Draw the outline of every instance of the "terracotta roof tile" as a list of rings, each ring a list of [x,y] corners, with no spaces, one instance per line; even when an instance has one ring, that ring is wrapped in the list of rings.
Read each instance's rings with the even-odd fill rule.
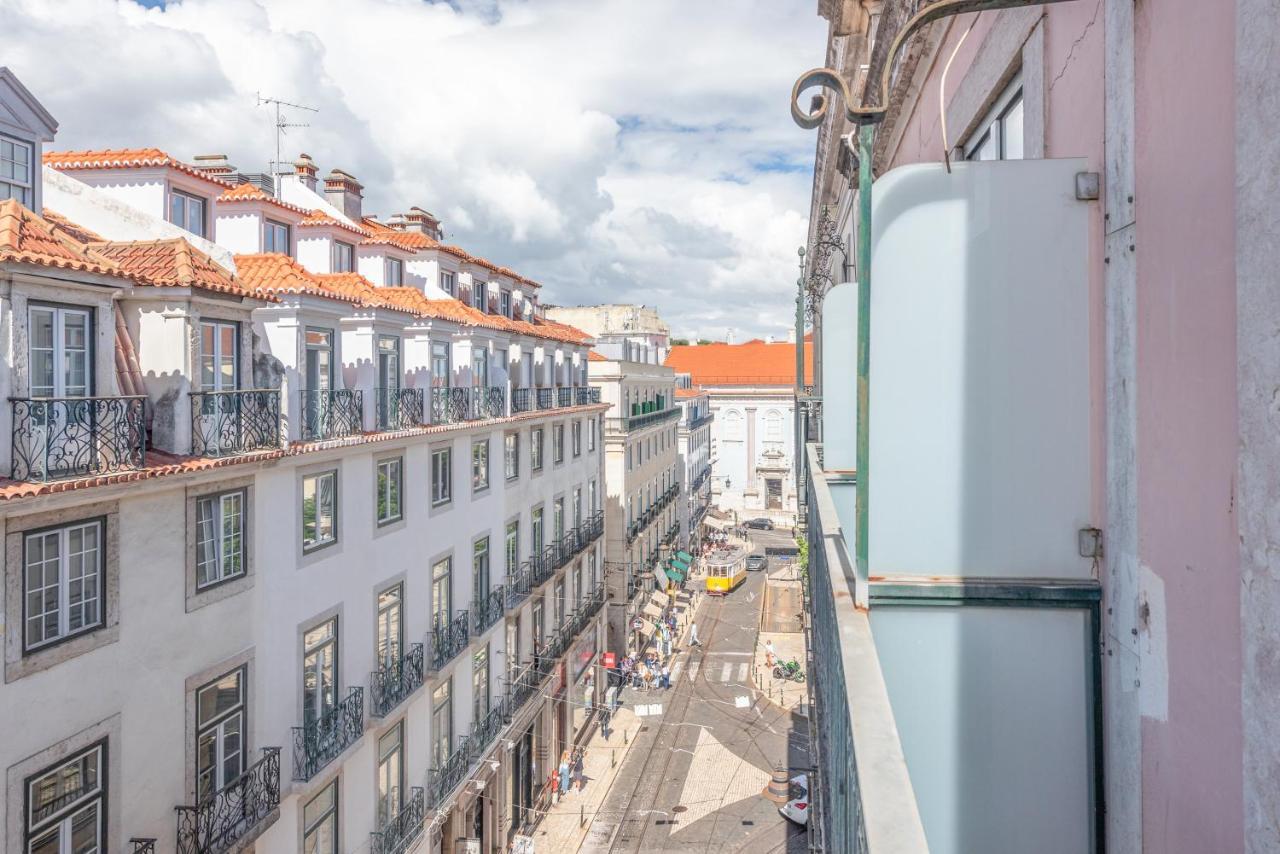
[[[9,261],[126,278],[130,278],[115,262],[94,251],[71,236],[71,232],[41,218],[15,200],[0,201],[0,261]]]
[[[231,187],[227,182],[191,165],[178,160],[158,148],[142,148],[138,149],[117,149],[44,152],[43,163],[61,171],[73,170],[122,169],[145,167],[166,167],[203,180],[221,187]]]
[[[685,399],[697,397],[706,394],[706,390],[699,386],[691,388],[677,388],[675,391],[675,397],[678,399]]]
[[[93,231],[70,220],[45,206],[41,217],[79,242],[83,243],[104,242],[105,238]]]
[[[430,236],[417,231],[403,231],[392,228],[373,217],[364,217],[361,224],[370,235],[362,242],[366,244],[388,244],[412,252],[428,249],[439,248],[441,244]]]
[[[159,287],[186,287],[239,296],[262,296],[208,256],[181,237],[160,240],[123,242],[105,242],[89,244],[93,250],[114,261],[140,284]]]
[[[363,237],[368,234],[365,230],[331,216],[322,209],[317,208],[311,211],[297,224],[301,227],[328,227],[339,228]]]
[[[321,282],[318,276],[311,273],[289,256],[278,253],[234,255],[240,280],[255,293],[272,295],[287,294],[304,294],[330,298],[361,305],[360,297]]]
[[[608,357],[605,356],[594,350],[590,350],[588,354],[588,360],[598,362],[605,361],[609,361]]]
[[[253,202],[263,202],[284,210],[299,214],[306,215],[310,212],[305,208],[277,199],[252,183],[243,183],[224,191],[218,198],[219,203]]]
[[[692,346],[680,345],[671,347],[665,364],[677,371],[691,374],[693,383],[706,386],[729,385],[795,385],[795,344],[750,342],[745,344],[733,345],[720,343]],[[812,342],[805,341],[805,360],[806,384],[812,384]]]

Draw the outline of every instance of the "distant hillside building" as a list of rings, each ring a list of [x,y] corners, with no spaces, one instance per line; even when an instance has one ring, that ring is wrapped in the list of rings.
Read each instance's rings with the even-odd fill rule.
[[[793,460],[796,344],[755,340],[740,344],[679,345],[671,348],[665,363],[677,372],[690,374],[692,385],[701,387],[710,398],[712,451],[711,504],[736,513],[739,519],[767,517],[784,526],[794,525],[797,506]],[[811,383],[812,342],[804,341],[806,384]]]

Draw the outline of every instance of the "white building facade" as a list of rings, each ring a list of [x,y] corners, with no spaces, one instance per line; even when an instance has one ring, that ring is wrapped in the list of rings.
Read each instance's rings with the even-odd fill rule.
[[[676,400],[682,411],[678,427],[678,449],[683,487],[681,499],[678,504],[682,540],[692,552],[701,542],[702,521],[711,503],[712,477],[712,416],[710,396],[704,389],[692,386],[689,374],[677,375]]]
[[[536,822],[559,753],[589,732],[592,692],[604,644],[603,405],[586,382],[587,335],[539,317],[536,282],[440,242],[425,211],[385,224],[360,216],[358,182],[338,172],[322,197],[305,160],[278,201],[222,167],[197,168],[153,149],[50,154],[42,182],[37,165],[56,128],[2,69],[0,99],[26,130],[0,127],[0,145],[16,146],[40,190],[0,202],[0,317],[5,333],[0,443],[5,667],[0,713],[4,851],[454,851],[458,839],[497,852]]]

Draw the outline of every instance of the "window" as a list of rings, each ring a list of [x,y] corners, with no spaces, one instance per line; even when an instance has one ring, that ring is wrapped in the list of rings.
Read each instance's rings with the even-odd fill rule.
[[[451,572],[451,558],[444,558],[432,566],[432,626],[434,631],[441,632],[447,628],[451,619],[452,597]]]
[[[433,506],[437,506],[447,503],[451,500],[451,449],[445,448],[432,452],[432,484],[431,489]]]
[[[535,651],[541,647],[544,634],[544,601],[541,596],[533,602],[531,615],[532,617],[532,638]]]
[[[31,532],[24,536],[25,650],[29,651],[65,638],[101,627],[104,621],[103,587],[105,562],[104,535],[104,520],[98,519],[62,527]]]
[[[582,596],[582,585],[584,570],[582,563],[580,562],[571,572],[573,583],[573,597],[572,602],[575,607],[581,602]]]
[[[473,307],[483,312],[488,312],[487,301],[487,286],[485,282],[474,281],[472,289]]]
[[[303,854],[335,854],[339,851],[338,828],[338,780],[335,779],[322,789],[316,796],[305,804],[303,818]]]
[[[509,318],[512,316],[512,307],[511,292],[503,289],[500,293],[500,310],[502,315]]]
[[[386,286],[399,286],[403,285],[403,261],[399,259],[387,258],[384,263],[384,281]]]
[[[1020,75],[1009,84],[963,148],[965,160],[1011,160],[1022,159],[1024,155],[1024,108]]]
[[[490,591],[489,537],[485,536],[473,543],[473,600],[478,605],[484,602]]]
[[[519,433],[507,433],[504,437],[504,472],[506,480],[513,480],[519,477]]]
[[[449,297],[456,297],[456,278],[453,272],[441,270],[440,275],[440,287]]]
[[[404,750],[403,725],[402,720],[378,739],[377,780],[377,827],[384,827],[401,811],[405,772],[403,757]]]
[[[572,504],[574,523],[574,527],[580,526],[582,522],[582,491],[581,487],[574,487],[572,491]]]
[[[171,190],[169,200],[169,221],[195,235],[201,237],[205,237],[205,211],[206,201],[202,198],[175,190]]]
[[[473,440],[472,447],[472,492],[487,489],[489,485],[489,474],[488,461],[489,441],[485,440]]]
[[[233,322],[202,321],[200,325],[200,391],[228,391],[237,389],[238,337],[238,324]]]
[[[517,572],[519,562],[518,553],[519,521],[515,520],[507,523],[505,533],[505,571],[507,575],[513,575]]]
[[[491,702],[489,671],[489,644],[486,643],[474,653],[472,666],[473,690],[473,726],[477,726],[489,713]]]
[[[106,827],[106,781],[104,777],[106,766],[106,741],[97,744],[56,766],[27,779],[26,784],[25,850],[31,854],[94,854],[105,849]]]
[[[196,695],[196,785],[197,803],[201,803],[237,780],[244,770],[247,745],[245,743],[246,669],[242,666],[197,690]]]
[[[303,640],[304,655],[302,680],[303,722],[305,727],[310,727],[334,709],[337,703],[338,667],[338,621],[335,617],[304,633]]]
[[[599,424],[595,417],[588,419],[588,452],[593,452],[596,450],[597,438],[597,432]]]
[[[338,241],[334,241],[332,245],[331,262],[331,273],[344,273],[353,271],[354,247],[350,244]]]
[[[571,447],[573,456],[577,457],[581,455],[582,424],[580,420],[574,420],[571,425]]]
[[[593,513],[598,509],[597,503],[598,499],[596,482],[593,478],[588,485],[588,507],[590,512]]]
[[[92,331],[90,312],[86,309],[31,305],[29,312],[29,337],[30,393],[33,398],[91,396],[90,346]]]
[[[553,506],[553,533],[554,541],[559,541],[564,537],[565,515],[565,499],[563,497],[554,499]]]
[[[200,497],[196,501],[197,530],[196,535],[197,589],[202,589],[245,574],[245,540],[244,536],[246,493],[243,489],[231,492]]]
[[[532,554],[537,555],[541,553],[544,543],[544,509],[540,506],[535,508],[531,511],[531,548]]]
[[[553,425],[553,462],[557,464],[562,463],[564,459],[564,423]]]
[[[453,735],[451,696],[452,677],[434,689],[432,697],[432,730],[433,736],[432,759],[432,768],[442,769],[450,758]]]
[[[472,383],[473,387],[488,387],[488,351],[482,348],[473,352],[472,359]]]
[[[379,593],[377,601],[376,650],[379,666],[386,671],[398,667],[400,662],[403,639],[402,606],[403,598],[403,585],[398,584]]]
[[[377,525],[383,525],[399,520],[403,517],[401,497],[402,487],[403,459],[399,457],[378,461],[376,470],[377,492]]]
[[[33,150],[31,145],[8,137],[0,136],[0,200],[14,199],[26,207],[30,208],[34,205],[32,172],[33,164]]]
[[[263,229],[263,253],[277,253],[287,255],[291,255],[290,229],[288,225],[266,219]]]
[[[305,551],[318,548],[337,542],[336,518],[337,506],[337,497],[336,493],[337,471],[330,471],[303,477],[303,545]]]
[[[553,601],[554,625],[556,629],[560,629],[564,625],[566,612],[565,603],[565,596],[566,592],[564,580],[562,576],[555,584]]]
[[[538,427],[531,430],[530,456],[531,466],[531,471],[537,472],[542,470],[543,464],[544,428]]]
[[[432,362],[432,387],[447,388],[450,384],[450,375],[451,369],[449,343],[436,341],[431,344]]]

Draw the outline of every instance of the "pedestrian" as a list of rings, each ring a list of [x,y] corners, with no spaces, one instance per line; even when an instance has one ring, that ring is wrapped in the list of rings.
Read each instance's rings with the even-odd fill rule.
[[[664,661],[661,671],[661,686],[664,690],[671,688],[670,677],[670,666]]]
[[[699,640],[696,621],[691,623],[690,638],[690,646],[699,646],[701,645]]]
[[[578,790],[581,791],[585,788],[586,780],[584,769],[584,752],[580,747],[575,754],[573,766],[574,774],[578,782]]]
[[[567,793],[569,789],[570,779],[570,770],[571,770],[568,750],[563,751],[558,769],[560,794],[563,795]]]
[[[606,691],[605,699],[606,705],[605,721],[617,709],[617,694],[618,690],[616,685],[610,685]]]
[[[593,707],[594,691],[594,686],[592,678],[588,678],[584,690],[584,712],[589,715]]]
[[[766,667],[771,668],[773,667],[775,660],[775,650],[771,639],[767,639],[765,646],[765,659]]]

